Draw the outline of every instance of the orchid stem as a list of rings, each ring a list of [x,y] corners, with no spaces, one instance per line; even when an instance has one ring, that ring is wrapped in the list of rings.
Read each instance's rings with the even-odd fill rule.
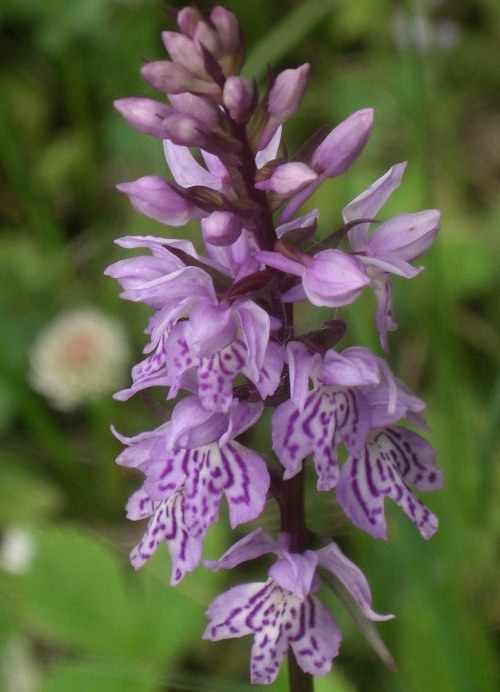
[[[299,473],[292,478],[282,483],[280,503],[281,526],[281,530],[292,534],[297,531],[302,532],[306,532],[306,527],[304,503],[304,468]],[[290,692],[313,692],[313,677],[301,669],[297,662],[294,654],[292,648],[288,649],[288,657],[289,687]]]

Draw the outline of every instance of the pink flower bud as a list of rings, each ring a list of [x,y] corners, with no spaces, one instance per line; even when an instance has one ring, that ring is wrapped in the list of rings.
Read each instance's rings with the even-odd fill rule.
[[[267,108],[269,113],[282,122],[291,116],[297,109],[303,96],[306,87],[310,69],[310,65],[306,63],[298,68],[285,70],[278,75],[269,94]]]
[[[180,63],[165,61],[156,61],[148,63],[141,69],[141,73],[144,79],[157,89],[167,94],[176,94],[190,91],[202,94],[215,94],[219,93],[219,87],[210,80],[199,78]]]
[[[165,135],[163,124],[164,119],[173,113],[173,109],[163,104],[148,98],[139,98],[131,97],[114,101],[114,106],[123,117],[136,129],[146,134],[164,139]]]
[[[234,14],[222,6],[215,6],[210,13],[210,19],[215,28],[222,46],[222,55],[230,55],[236,53],[240,48],[241,40],[241,36],[239,24]]]
[[[166,49],[169,54],[172,61],[183,66],[191,73],[201,76],[205,74],[203,62],[201,56],[195,47],[192,41],[187,37],[177,32],[165,31],[162,34],[162,40]]]
[[[198,22],[203,21],[203,16],[197,8],[189,6],[180,10],[177,14],[177,23],[182,33],[191,38]]]
[[[318,147],[312,157],[312,166],[326,177],[335,177],[345,172],[359,155],[364,147],[372,129],[373,119],[373,109],[367,108],[354,113],[334,128]]]
[[[117,186],[118,190],[128,196],[134,208],[140,213],[166,224],[174,226],[181,226],[194,218],[199,218],[202,214],[201,210],[191,204],[174,190],[172,186],[163,178],[156,176],[145,176],[135,181],[122,183]]]
[[[251,116],[254,109],[255,97],[255,89],[253,84],[246,78],[239,76],[229,76],[225,83],[223,93],[223,103],[228,110],[232,119],[241,123],[248,121]]]
[[[242,225],[240,219],[230,212],[224,211],[217,211],[212,213],[201,222],[204,240],[211,245],[220,246],[226,246],[235,242],[240,236],[242,229]]]

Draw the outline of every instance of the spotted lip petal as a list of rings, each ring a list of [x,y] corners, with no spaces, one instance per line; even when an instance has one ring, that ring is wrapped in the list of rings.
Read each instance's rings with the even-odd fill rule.
[[[251,681],[256,684],[271,684],[276,677],[287,649],[290,645],[302,670],[314,675],[325,675],[331,668],[331,662],[338,652],[342,635],[329,611],[313,595],[301,600],[269,579],[267,582],[236,586],[216,598],[209,607],[206,614],[210,622],[205,631],[203,637],[214,641],[254,634],[251,661]]]
[[[352,390],[343,390],[331,391],[335,388],[323,388],[309,393],[303,410],[299,411],[291,401],[285,402],[276,409],[272,419],[273,435],[273,448],[285,469],[284,478],[290,478],[300,471],[303,459],[312,453],[318,476],[318,490],[326,490],[334,488],[338,481],[339,475],[336,449],[342,441],[356,450],[361,445],[369,430],[369,416],[363,400]]]
[[[184,499],[182,491],[172,495],[165,501],[153,504],[152,515],[145,534],[142,540],[132,551],[130,557],[133,566],[137,570],[154,554],[159,544],[165,542],[168,547],[172,561],[172,572],[170,582],[172,586],[179,583],[187,572],[193,571],[198,565],[201,559],[202,542],[200,538],[192,536],[186,527],[184,519]]]
[[[406,481],[423,490],[427,491],[440,488],[443,482],[442,473],[434,465],[435,452],[429,444],[414,432],[397,426],[374,432],[360,457],[350,456],[342,467],[340,479],[336,489],[337,498],[347,515],[355,525],[377,538],[386,539],[387,529],[384,514],[384,500],[386,496],[394,500],[414,523],[424,538],[429,539],[438,528],[437,518],[413,493],[406,485]]]
[[[290,552],[291,536],[284,532],[276,540],[261,529],[257,529],[234,545],[217,561],[204,561],[210,569],[231,568],[270,552],[275,553],[278,559],[270,569],[268,582],[236,586],[217,597],[206,612],[209,622],[203,638],[218,640],[254,634],[254,643],[252,649],[251,672],[252,682],[269,685],[275,679],[286,650],[291,646],[301,669],[313,675],[322,675],[330,670],[332,659],[337,655],[341,639],[341,635],[330,613],[312,594],[321,585],[315,571],[319,565],[340,580],[358,604],[363,614],[370,620],[389,620],[393,615],[379,615],[372,610],[370,589],[363,573],[341,551],[334,542],[317,551],[307,550],[302,553]]]

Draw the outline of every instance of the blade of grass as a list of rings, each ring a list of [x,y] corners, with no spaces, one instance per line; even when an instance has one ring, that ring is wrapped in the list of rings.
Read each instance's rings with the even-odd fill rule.
[[[287,54],[296,45],[321,21],[329,14],[338,3],[338,0],[308,0],[301,3],[270,31],[266,34],[262,40],[253,47],[246,60],[245,73],[258,79],[263,77],[268,66],[277,62]]]

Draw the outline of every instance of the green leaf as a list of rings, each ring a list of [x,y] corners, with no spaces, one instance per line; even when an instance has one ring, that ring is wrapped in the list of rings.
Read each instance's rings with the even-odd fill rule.
[[[104,543],[74,528],[61,527],[44,529],[34,533],[36,544],[36,553],[29,573],[24,577],[21,590],[28,616],[34,629],[55,643],[99,653],[133,654],[136,640],[136,624],[129,595],[126,589],[118,559]]]
[[[462,242],[448,242],[442,259],[446,276],[447,287],[452,295],[461,298],[470,298],[491,289],[498,277],[498,260],[493,251],[484,244],[480,244],[475,241],[466,241]]]
[[[154,692],[161,689],[160,680],[160,671],[137,665],[129,660],[122,660],[111,657],[105,660],[88,661],[78,662],[70,661],[58,664],[52,668],[39,687],[39,692],[102,692]]]
[[[133,587],[137,587],[137,592],[134,596],[134,603],[137,609],[138,629],[139,637],[137,655],[147,656],[152,660],[172,660],[195,642],[199,641],[206,625],[204,613],[209,603],[218,591],[217,587],[225,575],[207,570],[200,566],[195,572],[188,574],[179,586],[171,587],[168,582],[171,568],[166,546],[162,546],[148,563],[137,573],[131,573],[129,581]],[[221,554],[221,544],[225,537],[225,532],[218,526],[214,526],[205,540],[205,551]]]
[[[27,524],[39,521],[41,517],[51,516],[61,508],[63,501],[61,494],[56,487],[47,480],[23,468],[20,463],[23,459],[9,460],[4,457],[0,464],[0,527],[9,524]]]

